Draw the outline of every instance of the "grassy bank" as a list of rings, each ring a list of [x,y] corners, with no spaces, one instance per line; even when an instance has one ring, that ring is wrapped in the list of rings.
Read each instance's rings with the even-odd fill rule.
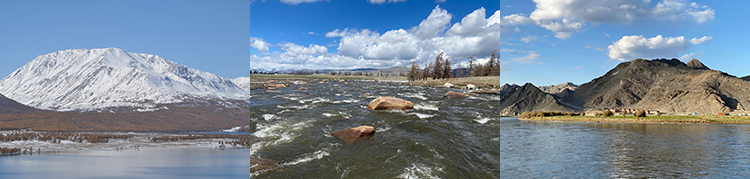
[[[548,121],[593,122],[604,122],[627,123],[693,123],[716,124],[750,124],[750,117],[746,116],[692,116],[670,115],[639,117],[635,117],[631,115],[627,116],[616,116],[605,117],[597,116],[551,116],[541,117],[519,118],[519,120],[540,121]]]
[[[408,83],[412,85],[425,86],[438,86],[443,85],[446,83],[450,83],[459,86],[465,86],[469,84],[473,84],[479,88],[486,89],[498,88],[501,86],[500,81],[500,76],[484,76],[482,77],[472,77],[450,78],[446,79],[426,80],[419,80],[410,82]]]

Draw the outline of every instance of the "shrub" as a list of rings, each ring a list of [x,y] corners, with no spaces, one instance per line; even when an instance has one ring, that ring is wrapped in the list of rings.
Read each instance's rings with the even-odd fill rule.
[[[656,112],[657,117],[660,117],[661,116],[661,112],[656,111],[658,112]]]
[[[635,112],[634,115],[636,117],[646,117],[646,112],[643,110],[639,110]]]
[[[580,116],[585,116],[585,112],[581,112],[583,113],[580,113]]]
[[[608,110],[606,110],[603,114],[604,117],[609,117],[614,115],[614,113],[612,111]]]
[[[603,116],[603,113],[598,112],[594,114],[596,115],[595,116],[599,117]]]

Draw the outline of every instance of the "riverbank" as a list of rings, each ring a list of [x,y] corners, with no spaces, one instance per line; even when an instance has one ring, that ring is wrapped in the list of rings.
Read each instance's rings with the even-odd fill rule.
[[[296,82],[303,82],[307,83],[314,82],[336,80],[374,80],[397,81],[406,81],[407,77],[397,76],[382,77],[376,76],[355,76],[335,75],[321,74],[301,75],[279,74],[250,74],[250,90],[265,88],[265,84],[269,83],[280,84],[292,84]]]
[[[591,116],[554,116],[542,117],[520,118],[518,120],[529,121],[551,121],[574,122],[590,122],[623,123],[660,123],[681,124],[685,123],[708,124],[750,124],[750,117],[742,116],[693,116],[671,115],[669,116],[659,116],[637,117],[629,116],[625,117],[621,116],[601,117]]]
[[[36,154],[46,152],[87,151],[115,151],[149,149],[178,148],[200,148],[217,149],[246,148],[251,144],[263,140],[247,134],[236,134],[228,132],[213,134],[187,133],[141,133],[129,132],[125,133],[115,132],[89,132],[71,133],[49,132],[25,131],[0,131],[0,149],[15,149],[18,151],[0,151],[1,155]]]

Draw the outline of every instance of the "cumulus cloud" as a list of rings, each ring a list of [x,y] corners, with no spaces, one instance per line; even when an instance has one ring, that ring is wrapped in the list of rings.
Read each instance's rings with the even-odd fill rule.
[[[534,41],[537,40],[538,37],[536,36],[528,36],[526,37],[522,37],[521,40],[522,41],[525,43],[529,43]]]
[[[423,20],[417,27],[412,28],[415,34],[421,38],[426,39],[435,37],[439,35],[447,29],[450,24],[450,22],[452,15],[447,12],[447,10],[442,9],[436,6],[430,14],[427,19]],[[484,19],[484,16],[481,17]]]
[[[390,3],[404,2],[407,0],[368,0],[366,1],[372,4],[382,4],[387,2]]]
[[[272,45],[266,42],[262,39],[258,38],[250,38],[251,46],[252,47],[256,49],[257,51],[262,52],[268,52],[269,50],[269,46],[271,46]]]
[[[646,38],[642,36],[637,36],[625,36],[607,47],[608,51],[608,55],[611,59],[615,59],[623,61],[626,60],[630,60],[638,58],[653,58],[676,57],[682,52],[687,51],[693,44],[698,44],[691,41],[702,42],[711,38],[709,37],[704,37],[700,39],[694,38],[688,41],[684,36],[674,37],[663,37],[660,35],[655,36],[657,37]]]
[[[691,39],[690,42],[697,45],[698,44],[700,44],[708,40],[710,40],[713,38],[710,36],[704,36],[700,38],[701,39],[695,38]]]
[[[306,47],[291,43],[286,43],[284,44],[279,44],[279,46],[289,54],[294,55],[319,55],[323,54],[328,53],[327,48],[327,47],[314,44],[309,45],[309,47]]]
[[[466,16],[459,22],[453,25],[446,33],[448,35],[476,36],[483,34],[488,32],[486,31],[498,31],[501,23],[499,10],[495,11],[493,15],[489,18],[485,19],[486,16],[485,11],[486,11],[483,7],[476,10]],[[515,14],[510,16],[505,16],[510,20],[509,24],[515,24],[524,23],[525,19],[524,17]],[[497,27],[498,29],[493,29],[493,27]]]
[[[606,1],[594,0],[533,0],[536,4],[536,9],[530,14],[529,19],[533,20],[537,25],[554,32],[556,37],[562,39],[570,38],[573,34],[578,33],[589,23],[597,24],[604,23],[630,23],[639,19],[653,18],[665,20],[670,20],[691,19],[698,23],[702,23],[714,20],[714,10],[706,5],[701,5],[695,2],[689,3],[684,0],[663,0],[659,2],[652,8],[649,3],[651,1],[635,0],[610,0]]]
[[[498,29],[501,22],[498,10],[491,16],[487,18],[483,7],[473,11],[471,17],[463,17],[461,21],[451,26],[450,21],[454,16],[437,5],[426,18],[411,28],[405,29],[394,29],[383,32],[379,32],[368,29],[355,29],[351,28],[335,29],[325,33],[326,37],[334,39],[337,45],[328,46],[332,48],[336,46],[338,52],[329,53],[326,46],[313,44],[306,46],[291,43],[277,44],[284,51],[251,56],[252,65],[267,68],[321,69],[340,68],[380,68],[396,66],[409,66],[413,60],[422,65],[434,61],[435,56],[442,51],[455,64],[459,61],[465,61],[471,56],[478,58],[488,58],[492,51],[500,48],[500,33]],[[457,27],[453,32],[449,27]]]
[[[321,1],[325,1],[323,0],[281,0],[279,1],[286,4],[295,5],[302,3],[313,3]]]

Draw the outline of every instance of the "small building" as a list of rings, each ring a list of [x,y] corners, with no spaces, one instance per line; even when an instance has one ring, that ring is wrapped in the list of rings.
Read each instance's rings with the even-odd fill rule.
[[[719,116],[727,116],[730,114],[728,113],[718,113]]]

